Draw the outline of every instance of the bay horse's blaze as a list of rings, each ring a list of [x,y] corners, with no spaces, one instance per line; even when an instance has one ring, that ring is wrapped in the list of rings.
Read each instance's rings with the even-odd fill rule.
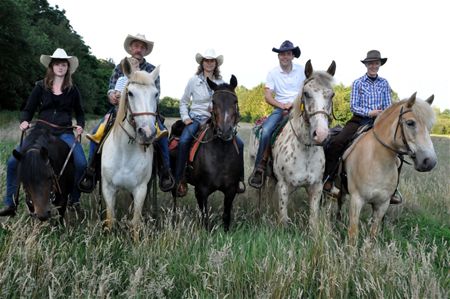
[[[67,204],[68,197],[72,190],[74,181],[74,166],[72,157],[67,163],[60,177],[59,176],[70,151],[70,149],[67,144],[55,136],[51,135],[49,130],[36,125],[26,138],[20,152],[15,150],[13,152],[14,157],[18,160],[18,181],[22,184],[26,197],[26,203],[31,216],[35,217],[42,221],[48,220],[51,216],[51,206],[57,207],[62,224]]]
[[[134,210],[132,222],[134,231],[134,238],[138,240],[142,210],[147,190],[147,186],[152,174],[153,153],[154,151],[152,143],[156,135],[155,123],[156,119],[157,102],[159,94],[155,82],[159,75],[159,65],[150,75],[148,72],[132,70],[127,60],[124,66],[124,72],[129,80],[126,89],[122,94],[115,122],[111,132],[104,142],[102,151],[101,162],[102,193],[107,207],[106,224],[110,229],[115,221],[115,204],[117,191],[122,189],[132,193],[134,204]]]
[[[432,96],[425,101],[416,98],[415,92],[411,97],[393,104],[378,116],[372,129],[358,139],[356,143],[344,153],[343,170],[347,173],[348,191],[350,198],[350,214],[349,235],[351,242],[355,243],[358,233],[359,218],[361,209],[366,203],[371,204],[373,211],[373,217],[371,227],[371,236],[375,238],[379,225],[389,206],[390,198],[396,189],[399,177],[399,173],[397,168],[398,156],[408,156],[414,161],[414,168],[418,171],[431,171],[437,163],[437,158],[430,135],[430,131],[435,121],[435,116],[431,106],[434,96]],[[340,210],[342,203],[342,198],[338,200]]]

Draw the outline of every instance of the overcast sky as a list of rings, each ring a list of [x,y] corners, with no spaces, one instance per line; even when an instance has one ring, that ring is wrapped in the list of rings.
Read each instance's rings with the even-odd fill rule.
[[[334,59],[337,65],[335,80],[349,87],[353,80],[363,75],[366,69],[360,61],[365,58],[368,50],[378,49],[388,60],[378,74],[386,79],[402,99],[417,91],[419,98],[426,99],[433,93],[435,97],[434,105],[442,109],[450,109],[450,65],[449,61],[450,51],[449,33],[450,23],[446,1],[436,0],[411,0],[407,1],[323,0],[306,1],[296,0],[275,1],[261,0],[254,1],[236,0],[128,0],[124,1],[64,0],[49,0],[50,5],[64,9],[73,28],[83,39],[97,58],[112,58],[117,64],[126,54],[123,48],[124,39],[129,34],[141,33],[154,42],[154,50],[146,59],[154,65],[161,65],[161,82],[162,96],[180,98],[189,79],[197,69],[195,54],[212,47],[225,57],[221,69],[225,82],[234,74],[240,84],[250,89],[264,81],[269,70],[278,64],[276,53],[271,51],[272,47],[278,47],[287,38],[300,47],[302,54],[295,62],[303,65],[311,58],[314,69],[325,70]]]

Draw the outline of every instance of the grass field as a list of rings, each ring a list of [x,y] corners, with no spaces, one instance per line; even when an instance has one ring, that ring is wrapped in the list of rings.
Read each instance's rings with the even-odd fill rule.
[[[308,230],[308,208],[303,190],[296,191],[292,196],[289,211],[293,224],[288,227],[278,226],[276,213],[267,201],[263,201],[262,209],[258,211],[258,195],[250,188],[235,199],[230,233],[223,233],[221,220],[222,196],[218,192],[211,197],[211,222],[215,225],[209,233],[201,227],[195,199],[191,188],[187,197],[179,201],[177,214],[171,212],[172,200],[169,194],[158,193],[157,219],[151,219],[151,208],[148,204],[140,242],[133,242],[129,231],[127,208],[131,200],[122,194],[121,219],[112,233],[107,233],[102,229],[100,199],[97,193],[82,196],[83,216],[69,210],[64,228],[47,222],[42,224],[28,217],[22,202],[19,217],[0,219],[0,298],[260,298],[450,298],[450,139],[443,137],[432,137],[438,155],[438,166],[431,173],[418,173],[410,166],[404,166],[400,183],[400,189],[405,199],[404,205],[390,208],[378,239],[372,242],[368,238],[369,206],[364,209],[358,247],[348,246],[345,225],[337,225],[332,219],[333,211],[324,206],[321,211],[319,234],[312,235]],[[0,189],[3,196],[5,190],[6,160],[18,142],[19,136],[17,122],[1,121],[0,126]],[[247,142],[251,125],[243,123],[238,132]],[[248,176],[252,166],[247,164],[246,169]],[[343,223],[349,223],[346,212]],[[95,125],[92,120],[87,127]]]

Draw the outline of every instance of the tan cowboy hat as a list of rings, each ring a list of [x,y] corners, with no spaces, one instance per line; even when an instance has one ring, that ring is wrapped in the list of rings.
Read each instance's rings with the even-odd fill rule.
[[[137,33],[139,34],[133,35],[128,34],[124,42],[124,48],[127,53],[131,55],[130,48],[131,43],[136,40],[140,41],[146,44],[146,47],[147,49],[143,55],[144,56],[145,56],[149,55],[152,51],[154,43],[155,42],[150,41],[146,39],[145,35],[141,34]]]
[[[223,61],[224,60],[223,55],[216,55],[215,50],[213,49],[207,49],[203,54],[197,53],[195,57],[195,58],[198,64],[201,64],[204,58],[205,59],[215,59],[217,62],[217,66],[218,66],[222,65]]]
[[[381,63],[381,65],[384,65],[386,63],[387,59],[388,58],[381,58],[381,55],[379,51],[377,50],[371,50],[367,53],[367,57],[363,60],[360,61],[365,64],[365,63],[373,61],[378,61],[378,59]]]
[[[75,56],[68,56],[64,49],[60,48],[57,48],[52,55],[44,55],[44,54],[40,56],[40,61],[47,69],[52,59],[64,59],[68,60],[70,68],[69,69],[70,73],[73,74],[76,70],[78,68],[79,64],[78,58]]]

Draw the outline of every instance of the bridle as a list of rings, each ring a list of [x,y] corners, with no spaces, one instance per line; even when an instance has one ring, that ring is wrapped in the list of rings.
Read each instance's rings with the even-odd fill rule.
[[[403,106],[402,106],[399,113],[397,124],[394,135],[393,139],[395,141],[398,130],[400,127],[401,136],[403,144],[406,148],[406,151],[399,150],[392,147],[387,144],[381,140],[375,131],[375,126],[372,130],[373,134],[377,141],[385,147],[392,151],[396,153],[400,156],[407,155],[413,159],[415,158],[415,154],[411,149],[406,139],[404,129],[404,120],[403,115],[407,113],[412,112],[412,109],[406,109],[405,111]]]
[[[155,117],[159,114],[155,112],[133,112],[131,107],[129,103],[128,90],[128,85],[127,85],[124,91],[126,95],[124,101],[125,99],[126,110],[127,112],[125,117],[128,123],[132,126],[134,133],[134,135],[128,132],[126,128],[120,123],[119,124],[120,126],[128,136],[129,138],[129,143],[131,144],[136,142],[137,135],[136,128],[136,124],[135,117],[143,116],[148,115],[155,116]],[[132,81],[128,83],[128,84],[132,83],[139,84],[141,84],[137,82]],[[146,147],[147,147],[151,144],[142,144]]]
[[[234,139],[237,134],[237,127],[240,120],[240,116],[239,109],[238,105],[236,103],[236,110],[237,116],[235,122],[233,123],[231,136],[225,139],[215,130],[214,131],[213,137],[208,142],[215,138],[220,138],[225,141],[230,141]],[[214,90],[213,98],[218,94],[222,93],[223,94],[229,94],[236,98],[237,100],[237,96],[235,92],[227,90],[216,90],[215,92]],[[214,129],[218,128],[218,126],[216,120],[216,116],[213,108],[211,114],[212,124]]]
[[[303,94],[300,100],[300,112],[301,110],[300,117],[304,120],[306,125],[309,127],[310,125],[310,118],[316,115],[322,114],[326,116],[327,118],[330,123],[332,119],[332,115],[334,118],[333,109],[333,104],[332,99],[330,99],[331,105],[331,110],[332,112],[330,113],[324,110],[319,110],[308,113],[305,108],[306,107],[305,102],[305,100]],[[290,117],[289,120],[290,125],[294,135],[299,141],[301,140],[300,136],[297,134],[293,126],[292,121],[292,117]],[[304,143],[305,146],[323,146],[323,142],[322,144],[308,143]],[[307,83],[306,81],[305,84]]]

